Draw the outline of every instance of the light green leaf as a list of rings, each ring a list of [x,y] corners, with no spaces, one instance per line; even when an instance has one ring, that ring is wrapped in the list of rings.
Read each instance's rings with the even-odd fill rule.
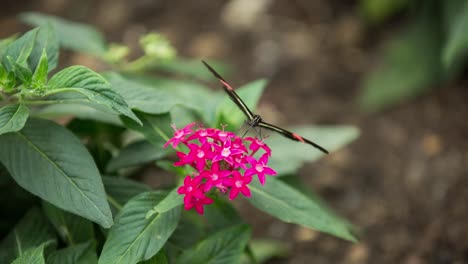
[[[161,142],[161,146],[156,146],[152,144],[145,140],[141,140],[129,144],[121,149],[117,156],[110,160],[107,166],[107,171],[112,172],[123,168],[135,166],[143,164],[160,159],[166,156],[169,150],[163,148],[164,142]]]
[[[269,177],[263,187],[256,179],[249,186],[252,193],[252,197],[248,201],[261,210],[285,222],[298,224],[307,227],[323,232],[351,241],[357,241],[352,232],[352,228],[348,223],[334,215],[327,209],[323,208],[320,203],[313,200],[277,179]]]
[[[59,53],[59,43],[57,39],[56,32],[52,24],[47,23],[41,26],[38,31],[36,41],[30,56],[28,62],[32,71],[37,71],[37,68],[43,58],[41,58],[45,50],[48,65],[48,71],[51,71],[55,69],[58,63]]]
[[[99,74],[83,66],[71,66],[59,72],[52,77],[48,83],[49,89],[45,95],[51,95],[59,93],[76,93],[86,98],[92,102],[106,106],[130,118],[139,124],[141,124],[140,120],[135,116],[123,98],[115,91],[110,88],[110,84]]]
[[[152,207],[163,199],[168,194],[161,192],[146,192],[135,197],[128,202],[116,217],[115,223],[110,230],[108,238],[104,245],[102,253],[99,260],[99,264],[104,264],[109,263],[113,264],[128,263],[137,263],[138,261],[147,260],[154,256],[163,246],[176,227],[180,216],[180,207],[177,207],[167,212],[155,215],[149,218],[145,217],[147,213]]]
[[[118,126],[123,126],[123,125],[120,119],[115,113],[114,111],[107,108],[101,105],[97,105],[89,106],[85,104],[79,104],[65,103],[63,104],[54,104],[41,109],[37,116],[47,118],[54,118],[66,116],[73,116],[80,119],[88,120],[92,120]]]
[[[47,56],[46,49],[44,49],[40,58],[37,66],[32,77],[32,87],[35,88],[43,88],[45,85],[47,81],[48,67],[48,60]]]
[[[17,37],[17,35],[16,34],[11,36],[0,40],[0,58],[2,58],[5,51],[9,44],[13,42]]]
[[[152,143],[155,147],[159,148],[172,137],[173,131],[171,127],[171,121],[170,116],[168,113],[156,115],[157,114],[149,114],[138,112],[136,112],[137,117],[142,121],[143,125],[141,126],[138,125],[130,119],[123,117],[122,120],[126,127],[133,130],[137,131],[143,134],[148,141]]]
[[[44,253],[44,248],[50,244],[50,242],[46,242],[35,248],[31,248],[25,251],[25,252],[12,262],[12,264],[45,264]]]
[[[296,142],[277,134],[273,132],[267,132],[271,133],[271,137],[268,137],[265,141],[268,146],[272,149],[272,156],[269,162],[268,166],[274,169],[280,175],[288,174],[296,172],[304,163],[316,160],[325,155],[320,151],[309,145],[300,142]],[[359,134],[359,130],[355,127],[349,126],[297,126],[290,128],[290,130],[322,146],[329,151],[332,152],[348,144],[357,138]]]
[[[99,172],[90,154],[78,139],[72,133],[56,123],[46,120],[30,119],[21,131],[0,135],[0,160],[18,184],[30,192],[55,205],[70,212],[77,214],[93,221],[106,228],[112,226],[112,217],[107,201]]]
[[[88,243],[83,243],[68,247],[51,253],[47,258],[46,264],[97,264],[98,260],[94,243],[90,242],[86,242]]]
[[[152,190],[149,186],[139,182],[134,181],[129,179],[113,177],[103,176],[102,178],[110,205],[115,216],[130,199],[141,193]]]
[[[26,122],[28,118],[29,114],[29,109],[25,105],[21,104],[15,104],[13,105],[8,105],[0,108],[0,135],[10,132],[15,132],[21,130]]]
[[[447,9],[451,8],[446,13],[446,19],[452,21],[449,21],[447,26],[448,36],[447,40],[444,44],[442,58],[444,66],[447,70],[455,67],[460,63],[468,56],[468,35],[466,34],[466,30],[468,27],[468,2],[464,1],[456,0],[450,1],[445,1],[444,5],[445,5]]]
[[[91,222],[81,217],[67,212],[63,210],[58,208],[51,204],[43,201],[43,210],[50,221],[64,242],[69,245],[74,245],[78,243],[89,241],[94,239],[94,233],[93,226]]]
[[[434,87],[435,84],[447,78],[441,67],[441,47],[442,33],[439,29],[438,19],[434,19],[436,8],[431,8],[431,4],[428,1],[426,8],[422,8],[420,13],[409,27],[408,30],[397,39],[390,43],[386,51],[383,60],[383,65],[372,72],[364,81],[361,94],[359,97],[359,102],[364,110],[373,111],[382,109],[419,95]]]
[[[157,86],[150,86],[136,81],[130,80],[116,73],[111,72],[104,75],[111,84],[114,90],[121,94],[122,96],[132,109],[138,110],[142,112],[154,114],[160,114],[169,112],[175,105],[182,104],[183,101],[174,96],[172,92],[163,91]]]
[[[218,123],[229,124],[228,130],[234,130],[241,126],[245,122],[246,118],[244,114],[230,98],[227,94],[225,94],[222,103],[218,106],[217,115],[219,120]],[[234,88],[239,96],[245,103],[251,111],[255,111],[258,102],[263,91],[267,84],[266,80],[261,79],[244,85],[239,88]],[[220,124],[214,124],[216,126]]]
[[[6,68],[9,72],[13,71],[16,63],[20,65],[25,65],[25,64],[33,49],[34,44],[37,36],[38,28],[29,31],[19,38],[12,42],[7,46],[6,50],[3,55],[2,63]],[[7,59],[11,56],[11,60]]]
[[[173,209],[183,204],[183,196],[177,193],[177,188],[176,188],[169,192],[167,196],[163,199],[150,210],[148,212],[146,216],[148,218],[153,216],[158,213],[164,213]]]
[[[26,23],[38,26],[51,23],[56,30],[59,41],[62,46],[66,48],[80,52],[86,53],[101,57],[105,55],[107,48],[102,34],[93,27],[85,24],[68,21],[58,17],[43,14],[35,12],[28,12],[20,14],[20,19]]]
[[[12,57],[8,56],[6,60],[10,61],[11,65],[14,65],[14,72],[16,76],[21,82],[22,84],[28,88],[29,88],[30,85],[32,80],[32,73],[30,69],[29,68],[18,63],[13,61]]]
[[[250,229],[247,225],[238,225],[221,230],[202,241],[195,246],[183,252],[181,256],[178,258],[177,263],[205,264],[206,263],[214,264],[231,263],[239,263],[243,251],[246,246],[251,234]]]
[[[48,241],[53,241],[56,239],[52,228],[47,221],[38,208],[33,208],[21,219],[3,240],[0,245],[0,263],[9,263],[18,257],[24,254],[27,250],[35,248]]]

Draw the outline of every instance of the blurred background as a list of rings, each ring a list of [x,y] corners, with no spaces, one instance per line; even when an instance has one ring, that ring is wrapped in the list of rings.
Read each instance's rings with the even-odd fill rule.
[[[361,243],[353,244],[297,226],[283,223],[252,208],[243,208],[247,221],[252,223],[255,237],[276,239],[287,243],[290,250],[285,258],[273,259],[270,263],[468,263],[468,257],[468,130],[468,81],[464,64],[468,48],[468,2],[463,0],[436,1],[382,0],[341,1],[337,0],[236,0],[224,1],[214,0],[192,1],[125,0],[77,1],[55,0],[25,0],[21,1],[3,1],[0,13],[0,39],[28,29],[16,16],[23,11],[37,11],[96,26],[109,41],[137,47],[140,36],[152,31],[161,33],[169,39],[182,57],[220,60],[233,67],[228,78],[234,87],[259,78],[268,78],[269,84],[257,110],[265,119],[280,125],[307,124],[346,124],[359,126],[362,136],[348,147],[302,168],[300,175],[330,206],[362,230]],[[104,66],[91,57],[66,51],[61,57],[61,65],[82,64],[102,71]]]

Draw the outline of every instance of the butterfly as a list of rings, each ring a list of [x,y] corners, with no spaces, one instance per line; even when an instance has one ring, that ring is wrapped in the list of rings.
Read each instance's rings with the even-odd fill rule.
[[[315,143],[294,133],[274,125],[267,123],[263,121],[260,115],[255,114],[251,111],[237,94],[231,86],[222,78],[220,74],[215,71],[209,64],[202,60],[202,62],[208,69],[220,82],[222,84],[225,91],[229,96],[230,98],[239,108],[245,115],[247,118],[246,124],[250,127],[256,128],[258,127],[267,129],[278,133],[292,140],[301,142],[309,144],[323,152],[328,154],[329,153],[326,149]]]

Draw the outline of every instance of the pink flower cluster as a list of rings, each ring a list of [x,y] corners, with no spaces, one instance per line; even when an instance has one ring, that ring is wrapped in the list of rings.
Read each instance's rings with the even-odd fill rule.
[[[206,195],[211,190],[216,189],[223,193],[229,193],[229,199],[233,201],[240,193],[249,198],[251,195],[248,185],[252,180],[252,176],[257,175],[259,180],[262,185],[265,183],[266,175],[276,175],[275,171],[267,166],[268,159],[271,155],[271,150],[261,139],[249,137],[245,138],[241,138],[233,133],[213,128],[204,128],[200,127],[195,130],[192,130],[196,124],[192,123],[179,130],[173,126],[175,131],[174,136],[163,146],[166,147],[172,145],[173,148],[178,149],[181,143],[186,146],[186,153],[181,151],[177,151],[178,161],[173,164],[177,166],[191,165],[196,171],[192,176],[186,175],[183,186],[179,187],[178,193],[184,195],[184,206],[187,211],[193,208],[200,214],[203,214],[203,206],[211,203],[214,201]],[[263,150],[263,154],[259,154],[260,158],[256,159],[254,156],[259,150]]]

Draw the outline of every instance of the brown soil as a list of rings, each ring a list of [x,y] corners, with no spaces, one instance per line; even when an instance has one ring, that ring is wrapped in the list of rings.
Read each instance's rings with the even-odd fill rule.
[[[241,84],[259,77],[268,77],[270,83],[261,101],[259,111],[270,120],[284,125],[301,124],[350,124],[358,126],[362,132],[361,137],[347,147],[303,168],[299,174],[330,206],[362,229],[361,241],[355,244],[278,221],[252,208],[245,208],[247,221],[252,224],[255,236],[279,239],[289,244],[291,252],[287,258],[272,260],[271,263],[468,263],[468,142],[465,138],[468,134],[468,93],[466,81],[456,81],[438,88],[426,95],[383,112],[368,114],[360,112],[355,102],[361,80],[369,70],[378,65],[380,58],[377,51],[397,25],[387,25],[383,28],[366,29],[355,9],[355,1],[300,0],[288,1],[243,1],[247,3],[272,2],[268,6],[254,15],[254,20],[249,22],[247,11],[237,12],[229,11],[228,2],[215,0],[191,1],[104,0],[100,1],[33,0],[2,3],[0,22],[0,38],[26,28],[13,17],[20,12],[33,10],[54,14],[70,19],[97,25],[110,40],[135,45],[138,36],[151,30],[165,33],[185,57],[218,58],[235,66],[235,74],[230,78],[234,84]],[[72,55],[66,63],[89,63],[88,59]]]

